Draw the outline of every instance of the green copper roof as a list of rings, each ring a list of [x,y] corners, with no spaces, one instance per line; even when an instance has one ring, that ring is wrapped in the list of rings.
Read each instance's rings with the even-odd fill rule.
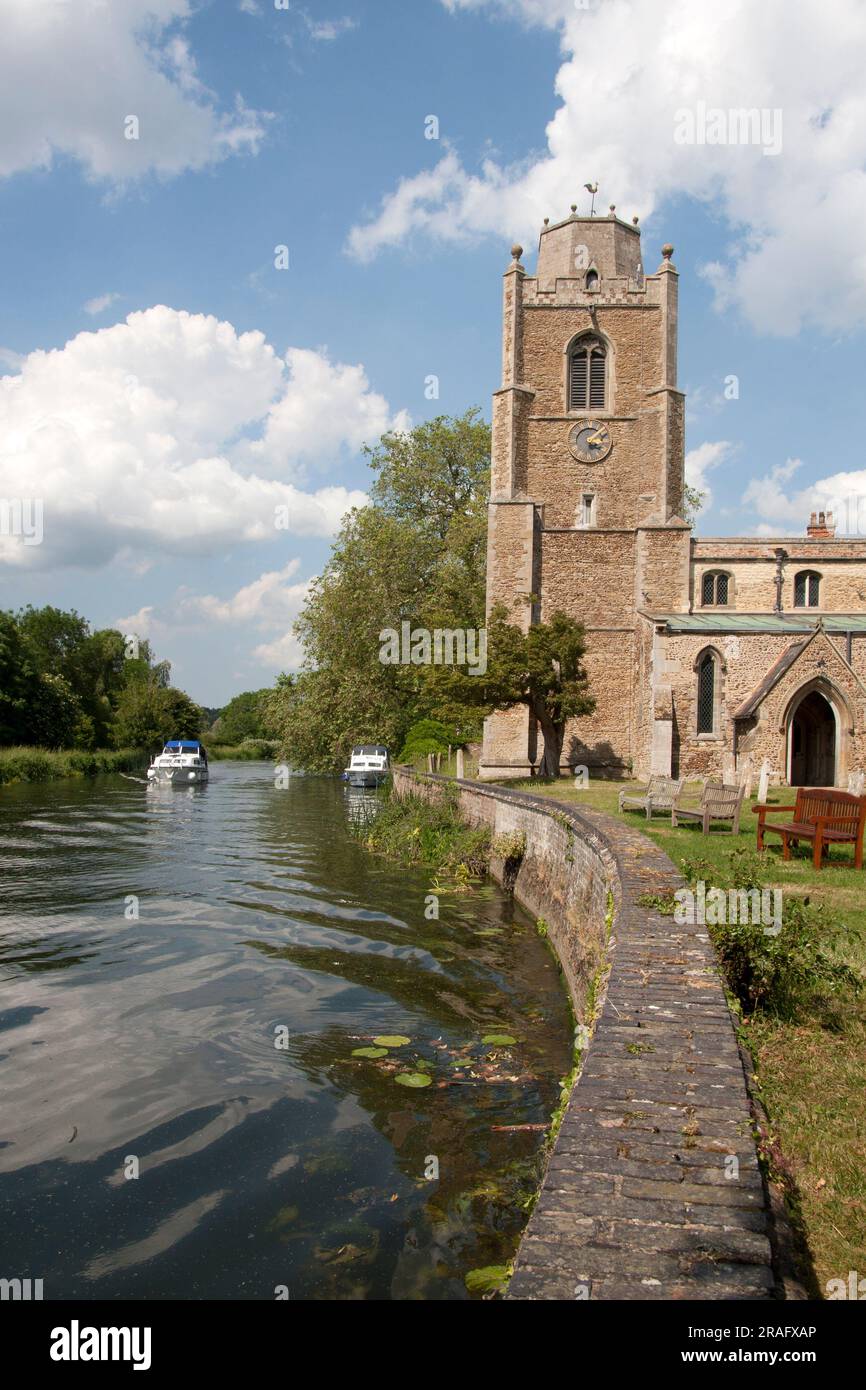
[[[815,630],[819,615],[775,614],[756,614],[725,612],[712,613],[657,615],[652,620],[657,623],[664,623],[670,632],[782,633],[809,633]],[[866,633],[866,614],[851,615],[821,615],[825,630],[832,633],[849,632]]]

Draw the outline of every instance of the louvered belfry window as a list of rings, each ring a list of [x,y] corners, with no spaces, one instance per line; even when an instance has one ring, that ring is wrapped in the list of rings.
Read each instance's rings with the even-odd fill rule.
[[[701,660],[698,671],[697,714],[697,733],[713,733],[715,726],[715,662],[713,656],[709,653]]]
[[[569,366],[569,410],[580,410],[584,409],[603,410],[606,405],[606,351],[603,343],[594,338],[584,338],[579,340],[572,350]]]

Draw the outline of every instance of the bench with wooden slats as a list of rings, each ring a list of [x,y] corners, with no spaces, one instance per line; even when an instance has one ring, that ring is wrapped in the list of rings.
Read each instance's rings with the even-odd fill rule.
[[[819,871],[832,843],[850,843],[854,845],[854,867],[860,869],[863,865],[863,842],[866,823],[866,796],[857,796],[841,790],[809,787],[797,788],[796,804],[792,805],[758,804],[751,809],[759,816],[757,831],[757,850],[764,851],[766,832],[778,833],[782,839],[784,861],[791,858],[791,846],[803,841],[813,842],[813,865]],[[781,823],[770,823],[767,816],[793,812],[792,820]]]

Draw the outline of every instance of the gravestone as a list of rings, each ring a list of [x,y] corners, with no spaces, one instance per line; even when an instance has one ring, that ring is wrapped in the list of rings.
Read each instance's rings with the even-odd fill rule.
[[[759,780],[758,795],[758,803],[761,804],[765,803],[768,794],[770,778],[770,766],[769,761],[766,757],[762,762]]]

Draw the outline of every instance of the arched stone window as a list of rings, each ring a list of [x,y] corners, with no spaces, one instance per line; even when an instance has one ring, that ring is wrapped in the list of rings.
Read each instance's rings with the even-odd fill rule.
[[[820,585],[821,577],[816,571],[801,571],[794,576],[794,607],[804,607],[817,608],[820,603]]]
[[[599,288],[599,273],[594,269],[590,269],[587,273],[585,281],[586,290],[590,292],[597,292]]]
[[[718,653],[711,647],[700,653],[695,663],[696,681],[696,734],[701,735],[714,735],[719,732],[721,721],[722,676],[724,668]]]
[[[702,606],[728,606],[732,597],[732,586],[731,577],[728,573],[720,571],[709,571],[702,576],[701,599]]]
[[[597,336],[586,334],[577,339],[570,350],[568,366],[568,407],[569,411],[584,410],[605,410],[607,403],[607,350],[605,345]]]

